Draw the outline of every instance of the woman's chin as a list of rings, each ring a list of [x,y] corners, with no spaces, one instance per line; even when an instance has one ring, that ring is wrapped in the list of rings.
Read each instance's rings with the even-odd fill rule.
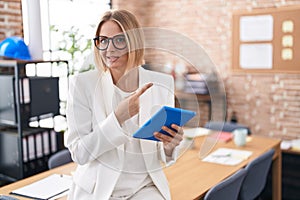
[[[114,63],[110,65],[107,65],[109,69],[121,69],[122,67],[121,66]]]
[[[107,65],[109,68],[113,69],[114,68],[118,68],[118,65],[114,64],[115,63],[111,63]]]
[[[126,63],[122,64],[124,63],[116,62],[107,62],[107,66],[110,68],[114,68],[115,69],[119,68],[119,69],[126,66]]]
[[[110,68],[115,66],[114,62],[111,62],[107,61],[106,63],[107,67],[109,67]]]

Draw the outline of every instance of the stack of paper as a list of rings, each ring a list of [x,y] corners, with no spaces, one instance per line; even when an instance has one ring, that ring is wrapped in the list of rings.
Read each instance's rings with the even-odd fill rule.
[[[203,159],[203,161],[208,162],[216,163],[226,165],[235,165],[240,163],[244,160],[248,159],[252,154],[252,151],[240,150],[225,148],[220,148],[218,149]]]
[[[281,144],[280,146],[282,150],[287,150],[291,148],[292,146],[292,141],[288,140],[283,140],[282,139]]]
[[[208,94],[208,89],[206,83],[207,75],[203,74],[195,73],[197,74],[189,74],[185,75],[185,84],[184,91],[188,93],[199,94]]]
[[[10,193],[13,194],[31,198],[44,200],[49,199],[50,199],[68,191],[71,185],[72,181],[71,176],[55,174],[53,174],[43,179],[38,181],[31,184],[15,190]]]
[[[189,138],[193,138],[206,135],[210,134],[211,131],[208,129],[200,127],[196,127],[198,128],[184,128],[184,137]]]
[[[300,148],[300,139],[294,139],[293,141],[292,139],[291,145],[293,149],[294,150],[298,150],[299,152]]]

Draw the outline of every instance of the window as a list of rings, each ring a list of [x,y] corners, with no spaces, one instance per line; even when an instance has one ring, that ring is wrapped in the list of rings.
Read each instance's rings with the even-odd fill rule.
[[[95,29],[98,23],[99,18],[105,11],[110,9],[110,0],[40,0],[41,14],[41,24],[43,43],[43,59],[63,59],[70,60],[75,65],[79,65],[83,62],[83,58],[90,53],[88,49],[84,55],[75,55],[76,51],[71,55],[65,51],[70,49],[72,45],[77,45],[77,47],[82,49],[86,46],[88,41],[91,42],[91,40],[94,36],[96,30]]]

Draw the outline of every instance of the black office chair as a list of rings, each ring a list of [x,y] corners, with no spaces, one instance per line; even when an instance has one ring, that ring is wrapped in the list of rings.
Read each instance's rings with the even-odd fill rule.
[[[11,196],[3,195],[0,194],[0,200],[19,200],[16,198]]]
[[[250,162],[246,167],[247,173],[245,178],[242,184],[240,192],[239,197],[240,200],[252,200],[258,197],[261,193],[266,185],[267,177],[272,161],[273,156],[275,151],[272,149],[270,150],[259,157]]]
[[[249,136],[251,133],[250,128],[242,124],[232,122],[218,121],[210,121],[206,123],[204,127],[208,129],[219,131],[232,132],[236,129],[240,128],[244,128],[247,129],[248,133]]]
[[[241,185],[246,175],[246,171],[245,169],[241,169],[229,177],[213,187],[208,191],[204,197],[204,200],[223,200],[225,199],[236,200],[238,197]]]
[[[65,149],[61,150],[57,152],[51,156],[50,157],[48,161],[48,168],[51,169],[52,169],[59,166],[66,164],[70,162],[72,162],[71,154],[70,153],[68,149]]]

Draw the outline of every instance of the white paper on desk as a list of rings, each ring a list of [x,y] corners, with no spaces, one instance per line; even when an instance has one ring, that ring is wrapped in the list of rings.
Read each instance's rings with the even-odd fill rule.
[[[216,163],[226,165],[236,165],[240,163],[244,160],[248,159],[252,154],[252,151],[240,150],[225,148],[220,148],[213,152],[203,159],[203,161],[208,162]]]
[[[13,194],[28,197],[38,199],[46,200],[65,192],[69,190],[70,186],[71,186],[72,180],[71,176],[65,175],[53,174],[43,179],[13,191],[10,193]]]
[[[184,136],[188,138],[193,138],[201,136],[208,135],[211,131],[208,129],[200,127],[196,127],[198,128],[184,128]]]

